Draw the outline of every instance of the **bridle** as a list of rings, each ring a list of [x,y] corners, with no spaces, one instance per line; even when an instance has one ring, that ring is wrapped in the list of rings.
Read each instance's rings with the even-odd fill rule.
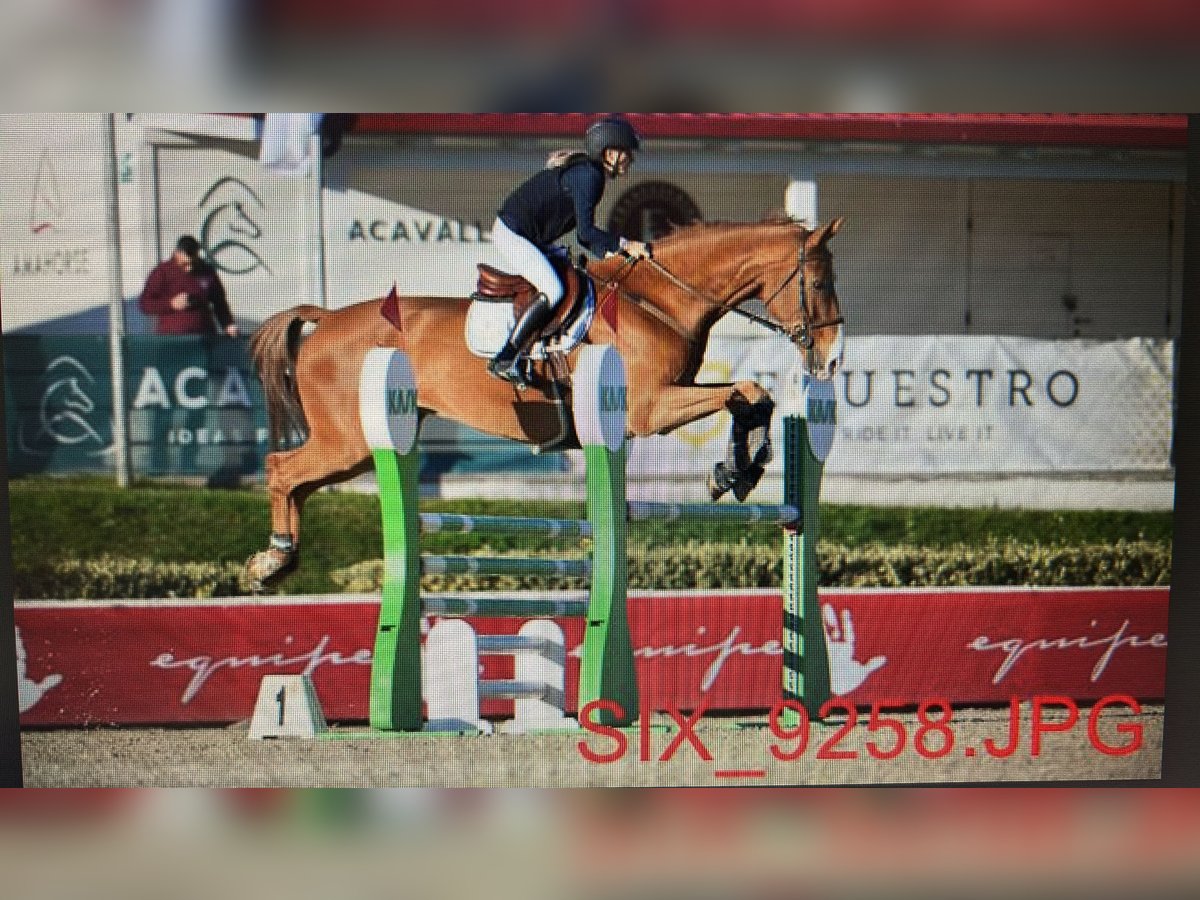
[[[801,320],[791,327],[786,327],[736,307],[731,311],[776,333],[783,335],[801,349],[806,351],[812,348],[814,341],[812,332],[820,329],[844,325],[844,317],[838,316],[831,319],[813,322],[809,314],[805,279],[803,273],[806,260],[804,248],[801,247],[798,263],[763,303],[764,307],[769,310],[771,304],[798,275],[799,305]]]
[[[841,315],[831,319],[813,322],[809,314],[805,280],[802,276],[806,262],[805,249],[801,247],[798,263],[764,302],[764,306],[769,310],[772,302],[800,275],[798,280],[800,321],[789,328],[735,306],[730,311],[785,337],[803,351],[811,350],[814,342],[813,332],[821,329],[843,325],[845,320]],[[712,307],[723,311],[727,308],[724,303],[680,279],[651,256],[645,260],[658,272],[675,286]],[[660,311],[622,289],[622,294],[641,308],[668,324],[674,331],[687,339],[692,340],[680,326]],[[609,283],[618,288],[641,258],[630,258],[616,278]]]

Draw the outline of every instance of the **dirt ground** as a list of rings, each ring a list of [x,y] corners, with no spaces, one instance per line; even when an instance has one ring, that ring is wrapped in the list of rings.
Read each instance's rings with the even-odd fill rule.
[[[1011,754],[1002,758],[992,751],[1009,744],[1009,709],[956,710],[950,728],[950,747],[944,733],[928,732],[917,738],[921,724],[914,713],[896,715],[906,735],[898,753],[889,759],[873,759],[868,741],[878,754],[889,755],[898,740],[893,730],[869,731],[865,716],[849,731],[837,721],[812,725],[806,749],[793,761],[777,759],[771,749],[796,749],[797,742],[778,739],[766,726],[766,718],[706,719],[688,730],[664,718],[644,733],[628,732],[624,749],[612,735],[583,732],[534,735],[345,737],[347,729],[332,729],[333,740],[248,740],[246,724],[214,729],[127,728],[31,730],[22,734],[24,780],[27,787],[383,787],[406,786],[459,787],[713,786],[943,783],[1155,779],[1161,772],[1163,707],[1146,705],[1138,715],[1111,707],[1102,711],[1089,729],[1090,710],[1084,706],[1072,728],[1042,733],[1037,756],[1032,745],[1030,704],[1021,705],[1020,740]],[[1066,726],[1061,717],[1046,713],[1046,724]],[[1130,750],[1116,755],[1104,749],[1125,746]],[[585,758],[582,742],[594,759]]]

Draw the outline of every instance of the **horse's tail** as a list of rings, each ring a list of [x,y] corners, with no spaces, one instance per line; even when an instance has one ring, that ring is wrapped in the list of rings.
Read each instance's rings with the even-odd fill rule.
[[[327,311],[312,305],[300,305],[273,315],[266,320],[251,337],[249,344],[251,356],[263,386],[267,405],[271,448],[278,449],[288,446],[298,431],[307,438],[308,425],[296,387],[295,376],[295,363],[302,329],[305,323],[318,323]]]

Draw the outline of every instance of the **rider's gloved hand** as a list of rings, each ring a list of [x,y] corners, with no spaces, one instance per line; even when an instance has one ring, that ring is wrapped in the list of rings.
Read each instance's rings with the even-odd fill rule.
[[[647,259],[652,258],[652,252],[651,245],[645,242],[630,240],[621,238],[621,251],[626,255],[632,258],[642,258]]]

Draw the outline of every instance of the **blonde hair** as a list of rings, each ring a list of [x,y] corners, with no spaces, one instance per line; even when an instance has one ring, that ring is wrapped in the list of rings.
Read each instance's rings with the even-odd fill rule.
[[[561,168],[570,163],[587,156],[585,152],[575,149],[564,148],[553,151],[548,156],[546,160],[545,168],[550,169],[557,168]]]

